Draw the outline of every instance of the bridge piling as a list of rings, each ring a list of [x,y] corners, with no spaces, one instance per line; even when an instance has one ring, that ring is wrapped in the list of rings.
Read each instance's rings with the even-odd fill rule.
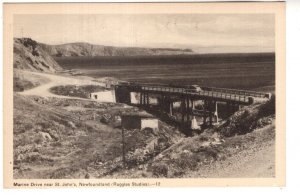
[[[145,108],[146,104],[146,92],[144,92],[143,99],[143,105]]]
[[[192,98],[191,103],[192,110],[195,109],[194,100]]]
[[[208,105],[209,109],[209,126],[212,126],[213,125],[212,120],[212,113],[213,101],[209,101],[209,107]]]
[[[207,117],[206,112],[207,102],[208,101],[204,100],[203,109],[203,124],[201,125],[206,126],[207,125],[206,122]]]
[[[185,112],[186,107],[185,104],[185,100],[183,96],[181,99],[181,108],[182,122],[182,126],[184,124],[185,120],[185,114],[186,110]]]
[[[171,100],[169,103],[169,112],[170,116],[173,116],[173,102]]]
[[[165,97],[162,93],[161,98],[161,100],[160,103],[161,101],[160,108],[163,113],[165,110]]]
[[[148,108],[150,103],[149,93],[147,91],[146,95],[147,93],[146,98],[146,104]]]
[[[144,93],[140,92],[140,102],[139,103],[141,107],[142,105],[142,98],[143,100],[142,95]]]
[[[190,102],[188,95],[186,98],[187,103],[186,106],[187,122],[191,121],[190,120],[190,109],[189,105],[190,107],[189,100]]]
[[[216,123],[218,124],[219,123],[218,112],[218,102],[216,102],[215,105],[215,110],[214,115],[216,118]]]
[[[140,94],[139,103],[140,107],[149,109],[151,105],[150,102],[150,95],[156,96],[158,103],[155,108],[165,114],[170,114],[170,116],[174,115],[174,112],[178,112],[174,108],[174,102],[179,101],[180,105],[178,113],[179,114],[179,124],[181,114],[181,123],[183,127],[187,127],[186,125],[193,117],[195,125],[195,116],[203,117],[203,126],[212,125],[214,121],[218,122],[218,107],[217,103],[220,102],[226,104],[227,118],[242,107],[241,106],[249,105],[253,103],[253,97],[259,97],[261,98],[266,97],[266,94],[256,92],[236,90],[237,89],[230,89],[214,88],[204,87],[199,91],[192,90],[185,86],[176,86],[170,87],[169,85],[155,84],[141,84],[125,82],[114,85],[116,103],[136,104],[136,100],[132,103],[132,92]],[[195,110],[195,101],[197,101],[200,100],[204,102],[202,110]]]

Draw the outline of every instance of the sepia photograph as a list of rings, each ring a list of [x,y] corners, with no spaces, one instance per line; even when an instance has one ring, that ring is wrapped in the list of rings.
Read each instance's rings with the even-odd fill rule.
[[[89,4],[73,4],[74,10],[70,4],[53,4],[55,12],[51,4],[20,5],[5,5],[10,16],[4,19],[10,27],[10,39],[6,43],[8,63],[4,65],[11,82],[8,97],[11,114],[5,115],[10,120],[5,120],[7,136],[5,147],[10,148],[8,157],[4,159],[9,165],[7,172],[11,174],[11,187],[28,187],[26,183],[17,181],[42,180],[80,179],[80,183],[71,184],[67,182],[58,187],[93,187],[118,185],[118,179],[155,179],[150,182],[138,182],[129,185],[160,187],[162,179],[185,179],[269,179],[273,181],[284,178],[284,149],[284,112],[278,101],[284,93],[284,46],[281,39],[285,39],[279,26],[285,18],[277,13],[284,13],[284,3],[252,3],[218,4],[150,4],[144,3],[116,4],[96,4],[93,9]],[[117,183],[89,183],[88,180],[99,181],[113,178]],[[38,182],[28,183],[32,187],[41,187]],[[258,10],[257,6],[266,6],[266,10]],[[215,8],[210,13],[206,6]],[[280,185],[281,181],[273,184]]]

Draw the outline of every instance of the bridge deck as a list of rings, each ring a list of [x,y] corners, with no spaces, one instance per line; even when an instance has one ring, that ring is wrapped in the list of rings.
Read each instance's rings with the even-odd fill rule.
[[[184,88],[177,88],[159,87],[155,87],[143,86],[142,89],[143,91],[160,92],[174,93],[177,94],[188,95],[192,97],[207,98],[209,98],[221,100],[228,100],[241,102],[245,103],[249,103],[249,96],[243,95],[234,94],[221,92],[211,91],[205,91],[193,92]]]
[[[133,83],[135,84],[120,84],[115,86],[122,86],[133,92],[146,92],[156,94],[164,94],[180,96],[188,96],[195,99],[212,99],[218,101],[223,101],[227,102],[232,101],[241,104],[250,104],[254,101],[252,97],[265,98],[269,98],[269,94],[262,93],[253,91],[240,90],[232,89],[221,88],[205,87],[201,87],[202,91],[198,91],[182,87],[171,87],[167,85],[161,85],[157,84],[153,85],[149,84],[139,84]]]

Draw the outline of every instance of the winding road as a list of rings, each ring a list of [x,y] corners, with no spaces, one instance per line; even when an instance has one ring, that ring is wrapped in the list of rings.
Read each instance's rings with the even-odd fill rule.
[[[24,95],[34,95],[44,97],[50,97],[65,98],[80,99],[84,99],[82,98],[78,98],[66,96],[58,95],[54,94],[50,92],[50,88],[57,86],[66,85],[78,85],[76,86],[85,85],[94,85],[105,86],[105,84],[103,83],[98,82],[91,80],[93,79],[88,77],[80,78],[76,78],[69,76],[53,75],[55,74],[43,73],[26,71],[22,71],[22,73],[26,76],[40,76],[38,77],[44,78],[48,80],[48,82],[40,85],[31,89],[23,91],[24,92],[19,92],[19,94]]]

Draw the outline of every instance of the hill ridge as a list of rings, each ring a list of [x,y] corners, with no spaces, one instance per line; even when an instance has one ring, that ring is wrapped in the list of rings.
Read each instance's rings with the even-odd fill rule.
[[[85,42],[77,42],[73,43],[69,43],[56,45],[41,44],[44,50],[48,52],[51,56],[60,57],[65,57],[88,56],[93,57],[98,56],[141,56],[164,55],[185,55],[196,54],[190,49],[168,48],[156,48],[134,47],[120,47],[100,45],[93,44]]]

